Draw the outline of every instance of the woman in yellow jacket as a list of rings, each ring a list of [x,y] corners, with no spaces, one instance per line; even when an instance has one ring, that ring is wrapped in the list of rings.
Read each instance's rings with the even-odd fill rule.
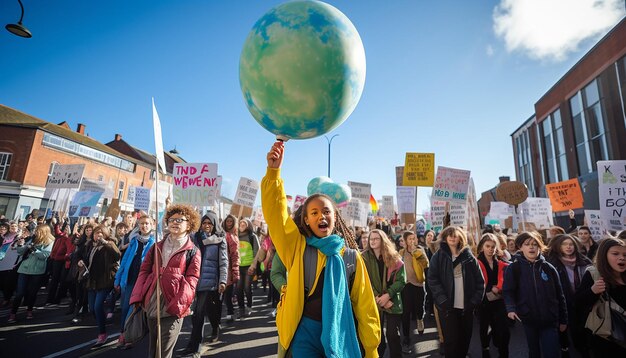
[[[353,277],[347,277],[342,256],[346,249],[346,240],[350,240],[355,248],[354,238],[329,197],[322,194],[316,194],[309,197],[291,220],[288,214],[286,197],[280,173],[284,152],[284,143],[276,141],[267,155],[268,170],[261,184],[263,213],[277,251],[288,272],[287,285],[281,289],[281,300],[277,308],[276,322],[279,336],[279,343],[295,357],[358,357],[362,355],[359,346],[359,341],[366,357],[378,357],[377,350],[380,340],[380,323],[377,306],[363,260],[357,251]],[[315,278],[311,288],[305,291],[305,276],[315,269]],[[315,249],[314,256],[304,254]]]
[[[404,246],[399,252],[405,264],[406,276],[406,284],[402,292],[403,308],[402,322],[403,340],[403,349],[407,354],[410,349],[410,332],[411,318],[417,321],[416,326],[419,334],[422,335],[425,329],[423,320],[424,314],[425,292],[424,288],[425,278],[425,271],[428,267],[429,263],[426,253],[418,244],[417,235],[411,231],[405,231],[402,236],[401,243],[404,242]]]

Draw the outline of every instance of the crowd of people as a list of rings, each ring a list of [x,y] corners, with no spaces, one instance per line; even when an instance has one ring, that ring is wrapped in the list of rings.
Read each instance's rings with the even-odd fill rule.
[[[268,170],[261,184],[262,204],[266,226],[255,227],[251,220],[230,215],[222,218],[210,210],[201,217],[194,208],[184,205],[168,205],[164,215],[162,240],[157,240],[155,221],[144,213],[127,214],[119,224],[108,218],[101,221],[56,217],[46,220],[29,215],[25,221],[0,221],[0,283],[2,290],[2,306],[10,308],[8,323],[36,319],[32,310],[41,287],[46,286],[46,306],[69,300],[68,321],[79,323],[89,313],[96,319],[96,348],[108,342],[107,322],[120,304],[119,349],[130,349],[134,343],[125,340],[125,322],[136,312],[146,317],[150,357],[154,357],[160,340],[161,356],[171,357],[184,320],[193,310],[191,333],[183,354],[199,356],[203,340],[218,341],[222,320],[242,320],[253,314],[252,285],[267,287],[267,302],[272,305],[278,333],[277,355],[281,357],[366,357],[416,355],[414,343],[425,333],[425,317],[433,317],[443,355],[454,358],[467,356],[476,320],[483,357],[491,357],[492,342],[498,357],[508,357],[511,325],[521,325],[526,335],[529,357],[583,357],[626,356],[626,339],[618,334],[603,335],[591,331],[590,319],[602,304],[619,313],[626,305],[626,231],[594,241],[588,228],[574,222],[568,229],[554,227],[544,233],[532,232],[511,233],[487,225],[477,243],[461,228],[445,224],[441,231],[416,232],[415,226],[395,227],[374,219],[367,227],[350,228],[342,218],[335,202],[325,194],[312,195],[292,214],[288,207],[280,173],[285,145],[278,141],[267,154]],[[205,316],[211,325],[211,335],[204,336]],[[616,315],[611,329],[625,328]],[[17,314],[22,305],[26,306],[25,317]],[[157,321],[161,327],[158,341]]]

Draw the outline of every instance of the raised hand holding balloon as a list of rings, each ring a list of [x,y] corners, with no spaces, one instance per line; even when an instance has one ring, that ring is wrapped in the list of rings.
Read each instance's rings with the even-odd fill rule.
[[[360,99],[364,86],[366,67],[364,48],[357,30],[347,17],[336,8],[320,1],[295,1],[282,4],[270,10],[258,20],[247,37],[241,54],[239,70],[240,84],[247,107],[257,122],[280,140],[313,138],[328,133],[340,125],[352,112]]]

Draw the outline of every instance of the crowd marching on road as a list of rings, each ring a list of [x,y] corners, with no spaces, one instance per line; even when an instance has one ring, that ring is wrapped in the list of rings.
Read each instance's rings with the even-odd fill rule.
[[[237,335],[237,323],[253,320],[261,312],[256,291],[262,285],[267,304],[265,325],[278,334],[270,354],[285,357],[417,357],[435,353],[419,343],[428,338],[438,342],[438,354],[453,358],[479,354],[483,357],[520,356],[514,332],[525,333],[524,354],[530,357],[626,357],[626,231],[609,233],[596,243],[591,237],[589,228],[572,221],[570,228],[553,227],[544,234],[534,231],[515,233],[486,225],[479,242],[472,242],[463,228],[449,225],[449,215],[441,232],[416,232],[414,225],[394,226],[376,219],[366,227],[349,227],[340,214],[335,201],[323,194],[310,195],[294,213],[290,213],[280,173],[285,147],[277,141],[267,154],[267,172],[261,183],[262,205],[266,225],[257,228],[250,219],[229,215],[222,219],[213,210],[200,214],[192,207],[180,204],[167,206],[161,225],[143,212],[125,215],[121,221],[85,219],[76,221],[57,216],[49,220],[31,215],[20,221],[0,221],[0,277],[2,308],[9,313],[0,325],[1,332],[38,322],[37,299],[45,296],[45,309],[67,308],[65,319],[68,327],[92,323],[90,355],[104,348],[109,356],[129,350],[160,357],[212,355],[205,346],[222,340],[227,325],[229,335]],[[205,316],[210,324],[210,334],[204,332]],[[1,338],[2,352],[11,342]],[[162,224],[163,234],[156,232]]]

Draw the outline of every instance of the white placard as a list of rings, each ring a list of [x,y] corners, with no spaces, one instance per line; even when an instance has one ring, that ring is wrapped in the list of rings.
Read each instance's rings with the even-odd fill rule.
[[[499,202],[495,201],[490,203],[490,210],[488,216],[495,218],[506,218],[514,214],[514,207],[504,202]]]
[[[162,173],[166,173],[166,168],[164,154],[163,146],[161,125],[158,113],[157,112],[154,101],[154,98],[152,98],[153,119],[153,123],[155,146],[155,150],[158,163]]]
[[[50,176],[49,177],[46,186],[48,188],[58,188],[56,189],[65,188],[76,188],[76,189],[80,188],[82,178],[85,166],[85,164],[70,164],[68,165],[55,165]]]
[[[439,231],[443,228],[443,222],[445,214],[445,210],[446,202],[442,201],[434,201],[431,203],[431,207],[430,216],[431,222],[430,222],[432,230]]]
[[[613,161],[597,161],[599,189],[599,200],[601,215],[608,229],[619,231],[626,229],[626,160],[617,160]]]
[[[357,199],[364,203],[369,205],[371,193],[371,184],[355,182],[348,181],[348,186],[350,187],[353,199]]]
[[[141,187],[135,187],[134,208],[136,210],[142,210],[147,211],[149,210],[150,198],[150,190],[149,188]]]
[[[438,166],[432,193],[431,200],[436,200],[453,202],[466,203],[470,177],[470,170],[465,170]]]
[[[254,207],[255,202],[259,187],[259,183],[252,179],[241,177],[238,185],[235,197],[233,203],[248,207]]]
[[[604,236],[606,232],[606,228],[604,220],[601,219],[601,210],[584,210],[586,222],[586,226],[588,226],[591,232],[592,238],[596,241],[601,240]]]
[[[381,210],[382,216],[387,218],[389,219],[393,218],[395,210],[394,209],[394,197],[392,196],[387,196],[383,195],[382,197]]]
[[[529,197],[523,203],[518,206],[518,222],[529,222],[534,223],[537,229],[546,229],[553,226],[553,216],[551,203],[549,198],[543,198]]]
[[[215,163],[175,163],[174,168],[173,203],[182,203],[203,206],[209,205],[218,198],[218,165]]]
[[[353,226],[367,226],[368,205],[357,199],[352,198],[348,204],[342,209],[341,207],[342,215],[352,220],[353,220]]]
[[[457,226],[465,228],[467,223],[467,205],[458,203],[452,203],[449,208],[450,220],[450,225]]]
[[[414,214],[416,211],[416,187],[398,186],[396,189],[396,193],[398,204],[398,214]]]

